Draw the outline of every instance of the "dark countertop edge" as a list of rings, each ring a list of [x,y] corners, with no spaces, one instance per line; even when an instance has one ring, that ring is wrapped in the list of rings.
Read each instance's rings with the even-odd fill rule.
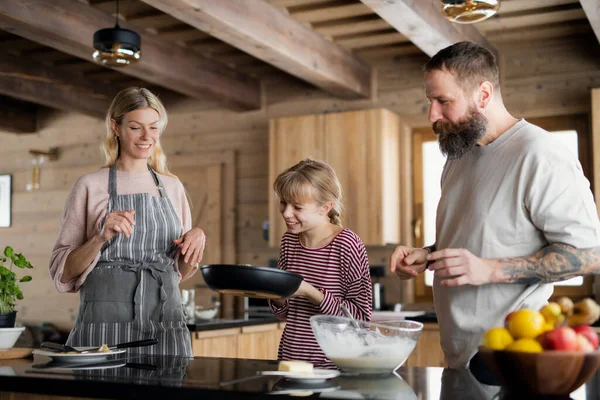
[[[165,398],[192,399],[198,400],[199,396],[203,399],[238,399],[242,396],[261,399],[268,399],[279,396],[267,393],[245,392],[240,391],[169,386],[153,386],[139,385],[129,382],[100,381],[80,380],[55,380],[51,378],[29,377],[30,378],[0,376],[0,392],[31,394],[41,394],[52,396],[64,396],[86,398],[101,398],[124,399],[140,398],[145,395],[154,398],[166,396]]]
[[[216,330],[240,327],[260,325],[267,324],[271,324],[281,322],[286,322],[276,318],[275,315],[271,317],[259,318],[245,319],[223,320],[218,320],[202,322],[198,322],[194,324],[188,324],[187,326],[190,332],[194,332],[212,330]]]

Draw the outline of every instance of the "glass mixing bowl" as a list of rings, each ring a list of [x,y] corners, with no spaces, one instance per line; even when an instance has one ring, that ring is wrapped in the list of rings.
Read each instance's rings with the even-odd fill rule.
[[[405,320],[394,320],[373,322],[355,321],[348,318],[328,315],[315,315],[310,318],[311,326],[317,341],[325,354],[337,367],[346,372],[366,374],[387,374],[391,373],[403,364],[414,350],[424,325],[420,322]]]

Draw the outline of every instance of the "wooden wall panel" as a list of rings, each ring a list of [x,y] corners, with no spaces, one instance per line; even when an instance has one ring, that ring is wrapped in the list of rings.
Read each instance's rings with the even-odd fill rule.
[[[265,83],[265,106],[260,110],[249,112],[233,112],[208,101],[162,97],[170,114],[169,124],[161,140],[171,166],[187,166],[204,165],[221,157],[231,157],[234,169],[223,169],[223,179],[234,182],[235,194],[223,199],[224,216],[233,222],[231,230],[223,233],[225,246],[231,244],[230,250],[223,249],[223,258],[235,262],[263,265],[279,255],[277,249],[270,249],[262,233],[262,224],[268,217],[268,200],[270,188],[268,150],[268,126],[270,118],[383,107],[395,112],[412,127],[428,126],[427,113],[428,106],[424,96],[421,67],[428,59],[423,55],[394,53],[370,55],[366,51],[363,56],[378,69],[377,96],[373,99],[352,101],[340,100],[295,79],[280,79]],[[75,294],[58,294],[48,276],[47,263],[58,231],[65,198],[76,177],[100,167],[104,161],[98,147],[105,131],[102,120],[72,113],[45,111],[38,114],[39,131],[34,134],[22,136],[0,132],[0,173],[13,173],[13,228],[0,228],[0,246],[10,244],[35,260],[34,280],[22,286],[26,298],[19,305],[19,322],[38,323],[42,321],[57,322],[68,329],[75,314],[79,296]],[[506,56],[506,86],[504,94],[508,109],[516,115],[526,117],[575,114],[589,114],[591,108],[590,88],[600,86],[599,45],[593,36],[590,41],[584,37],[575,41],[558,39],[536,42],[524,42],[520,46],[501,44],[500,49]],[[45,149],[59,147],[59,160],[45,163],[42,168],[42,189],[34,193],[25,193],[24,184],[30,171],[29,149]],[[402,301],[404,292],[401,282],[392,275],[381,280],[385,283],[388,302]],[[371,264],[386,265],[394,246],[367,248]],[[404,193],[402,202],[406,202],[410,194]],[[403,236],[410,234],[404,226]],[[222,155],[206,156],[207,152]],[[405,180],[409,172],[403,170]]]

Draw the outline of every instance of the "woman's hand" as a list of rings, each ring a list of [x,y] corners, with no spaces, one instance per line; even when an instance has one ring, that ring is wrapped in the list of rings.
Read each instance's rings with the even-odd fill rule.
[[[135,222],[134,218],[135,210],[131,210],[127,211],[115,211],[108,214],[101,231],[96,237],[102,242],[106,242],[119,233],[123,233],[128,238],[132,235]]]
[[[180,247],[180,253],[184,258],[184,262],[187,264],[194,265],[200,262],[202,259],[206,241],[206,237],[202,229],[195,227],[190,230],[174,241],[174,243]]]

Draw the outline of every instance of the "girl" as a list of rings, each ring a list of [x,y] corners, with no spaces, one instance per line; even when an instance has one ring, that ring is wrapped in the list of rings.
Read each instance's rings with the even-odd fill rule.
[[[316,368],[336,368],[319,347],[311,328],[309,318],[317,314],[343,315],[340,306],[344,305],[356,319],[369,321],[371,317],[371,281],[366,250],[361,240],[354,232],[341,226],[341,186],[332,168],[324,162],[306,159],[281,173],[274,182],[274,189],[280,200],[280,211],[288,229],[282,238],[278,268],[301,274],[305,278],[296,293],[286,299],[270,300],[270,307],[278,318],[287,321],[279,347],[278,360],[299,360],[311,362]]]
[[[71,346],[98,346],[155,337],[159,340],[158,345],[128,349],[128,353],[192,356],[190,336],[185,323],[178,284],[196,272],[204,250],[205,240],[203,231],[197,227],[191,227],[191,216],[183,185],[166,167],[166,159],[159,140],[167,122],[166,110],[158,98],[145,88],[129,88],[120,92],[113,100],[106,116],[106,133],[103,144],[106,161],[106,167],[82,177],[76,181],[66,202],[61,229],[50,260],[50,273],[59,292],[80,292],[80,305],[76,320],[67,342]]]

